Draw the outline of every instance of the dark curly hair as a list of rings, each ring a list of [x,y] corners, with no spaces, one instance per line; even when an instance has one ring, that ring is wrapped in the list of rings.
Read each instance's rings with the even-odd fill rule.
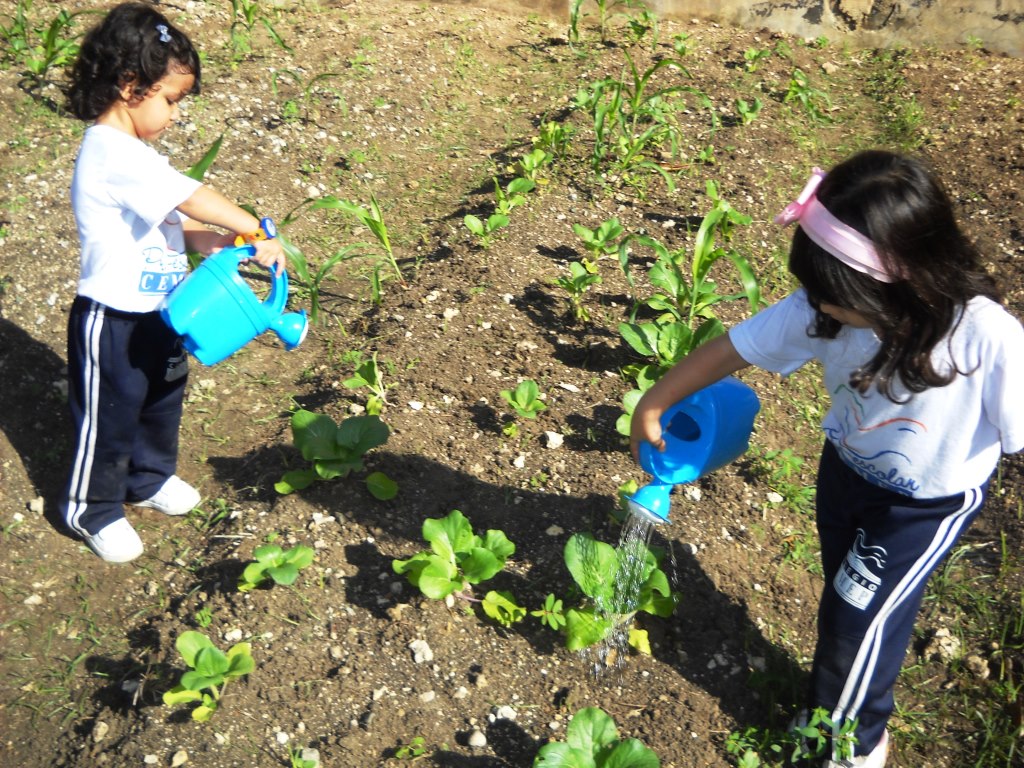
[[[992,277],[983,270],[977,249],[959,229],[950,199],[935,175],[918,159],[882,150],[860,152],[830,170],[817,190],[818,200],[839,220],[871,239],[887,269],[901,277],[893,283],[882,283],[846,265],[817,245],[799,227],[793,236],[788,269],[802,284],[817,315],[810,334],[833,339],[842,325],[819,310],[822,304],[830,304],[862,314],[876,331],[882,343],[874,357],[851,375],[850,385],[863,394],[873,383],[884,396],[898,403],[893,387],[897,378],[910,394],[947,384],[963,372],[955,360],[951,370],[936,370],[931,358],[934,348],[958,326],[966,303],[980,295],[1001,303],[1002,296]]]
[[[75,117],[84,120],[95,120],[120,98],[122,89],[130,84],[134,98],[143,98],[155,83],[171,72],[190,73],[196,78],[191,93],[198,93],[200,89],[200,63],[198,54],[188,37],[151,6],[143,3],[126,3],[114,7],[97,26],[91,29],[84,38],[77,58],[70,71],[71,84],[67,93],[68,108]]]

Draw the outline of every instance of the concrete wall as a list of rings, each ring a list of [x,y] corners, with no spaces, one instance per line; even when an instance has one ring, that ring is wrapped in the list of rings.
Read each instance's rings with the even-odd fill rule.
[[[956,48],[978,41],[989,50],[1024,58],[1024,0],[645,0],[647,5],[661,16],[681,19],[702,18],[749,28],[788,32],[806,38],[824,36],[833,41],[847,41],[854,46],[885,47],[896,45]],[[572,0],[447,0],[451,3],[499,8],[509,3],[566,19]],[[587,0],[583,10],[594,12],[593,0]]]

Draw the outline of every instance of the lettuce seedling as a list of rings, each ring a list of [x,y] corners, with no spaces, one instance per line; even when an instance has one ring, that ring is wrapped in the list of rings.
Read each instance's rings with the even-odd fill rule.
[[[198,722],[207,722],[217,709],[227,683],[250,673],[255,669],[250,643],[244,642],[235,644],[226,653],[217,648],[210,639],[201,633],[189,630],[178,636],[175,646],[190,669],[183,674],[178,685],[163,694],[164,705],[173,706],[184,703],[201,702],[191,713],[192,718]]]
[[[514,390],[501,390],[500,395],[513,409],[520,416],[527,419],[535,419],[539,413],[548,408],[539,397],[539,387],[535,381],[528,379],[519,383]]]
[[[349,417],[338,424],[328,416],[300,409],[293,414],[291,422],[294,443],[306,460],[312,462],[312,468],[287,472],[275,486],[278,493],[285,494],[304,489],[318,479],[328,480],[347,476],[350,472],[363,469],[363,456],[370,450],[384,444],[389,436],[389,428],[375,415]]]
[[[578,711],[568,725],[565,742],[552,742],[540,747],[534,763],[534,768],[659,768],[661,762],[655,753],[635,738],[620,740],[614,720],[600,708],[588,707]]]
[[[393,560],[393,568],[396,573],[405,575],[410,583],[431,599],[441,600],[454,593],[468,599],[470,586],[488,580],[503,569],[506,561],[515,551],[515,545],[500,530],[488,530],[483,538],[473,533],[470,523],[459,510],[453,510],[446,518],[425,520],[422,527],[423,538],[430,544],[430,550],[422,551],[405,560]]]
[[[670,616],[680,597],[671,589],[667,576],[659,566],[660,557],[645,544],[638,542],[627,551],[596,540],[589,533],[571,535],[564,549],[565,564],[580,590],[586,597],[582,604],[565,612],[566,648],[579,650],[601,642],[618,627],[629,624],[638,611],[662,617]],[[630,635],[630,645],[640,650],[646,638],[640,633]]]
[[[295,582],[300,570],[310,565],[314,557],[314,550],[310,547],[301,544],[284,551],[278,544],[268,544],[255,549],[253,555],[255,560],[245,568],[238,581],[238,589],[242,592],[251,591],[270,580],[279,585],[286,586]]]

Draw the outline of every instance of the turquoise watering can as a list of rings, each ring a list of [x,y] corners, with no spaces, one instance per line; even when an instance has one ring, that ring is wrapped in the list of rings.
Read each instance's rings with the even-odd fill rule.
[[[735,460],[747,450],[755,416],[759,409],[759,401],[754,391],[734,377],[727,377],[681,400],[665,411],[661,418],[665,451],[659,451],[649,442],[643,441],[639,447],[639,461],[642,468],[654,477],[655,481],[641,488],[627,499],[631,513],[654,523],[668,522],[670,495],[673,485],[690,483]]]
[[[288,295],[288,276],[283,270],[279,276],[271,270],[272,286],[268,297],[261,303],[238,273],[240,262],[256,255],[253,245],[242,245],[224,249],[208,257],[169,293],[160,311],[162,319],[182,337],[185,348],[205,365],[212,365],[230,356],[258,335],[269,329],[275,332],[288,350],[296,348],[305,337],[308,327],[305,312],[284,313]]]

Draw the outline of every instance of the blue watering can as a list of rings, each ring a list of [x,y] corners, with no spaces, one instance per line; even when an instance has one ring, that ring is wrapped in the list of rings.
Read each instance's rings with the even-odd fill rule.
[[[749,387],[733,377],[727,377],[681,400],[665,411],[661,418],[665,451],[659,451],[649,442],[643,441],[639,447],[639,461],[642,468],[654,477],[655,481],[641,488],[627,499],[631,513],[651,522],[658,523],[668,522],[671,489],[674,485],[692,482],[733,461],[747,450],[755,416],[760,406],[757,396]]]
[[[275,332],[288,350],[296,348],[305,337],[308,327],[305,312],[283,313],[288,295],[287,274],[283,271],[278,276],[271,270],[272,286],[268,297],[261,303],[237,270],[241,262],[256,255],[253,245],[242,245],[224,249],[208,257],[168,295],[160,311],[162,319],[182,337],[185,348],[205,365],[212,365],[230,356],[259,334],[269,329]]]

